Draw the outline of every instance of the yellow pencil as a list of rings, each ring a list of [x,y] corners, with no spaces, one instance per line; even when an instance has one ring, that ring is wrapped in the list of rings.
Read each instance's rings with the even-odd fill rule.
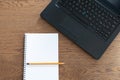
[[[65,63],[62,62],[29,62],[31,63],[27,63],[27,65],[61,65]]]

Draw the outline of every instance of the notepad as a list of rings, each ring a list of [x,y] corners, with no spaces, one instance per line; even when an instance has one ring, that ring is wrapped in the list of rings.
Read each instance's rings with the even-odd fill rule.
[[[56,33],[44,33],[46,34],[42,33],[44,34],[32,33],[26,33],[25,36],[25,40],[24,55],[24,71],[23,80],[59,80],[59,67],[56,63],[56,65],[27,65],[27,63],[32,62],[59,62],[58,59],[58,34]]]

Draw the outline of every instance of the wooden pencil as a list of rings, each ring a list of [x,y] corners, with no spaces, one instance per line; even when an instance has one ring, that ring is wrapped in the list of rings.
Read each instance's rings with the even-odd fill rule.
[[[61,65],[65,63],[62,62],[29,62],[31,63],[27,63],[27,65]]]

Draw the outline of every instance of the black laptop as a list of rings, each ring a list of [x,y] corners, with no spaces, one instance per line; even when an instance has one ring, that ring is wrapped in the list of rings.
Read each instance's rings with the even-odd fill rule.
[[[54,27],[65,35],[75,43],[96,59],[99,59],[102,55],[106,49],[110,44],[119,32],[120,30],[120,0],[52,0],[50,4],[47,7],[41,14],[41,17],[46,20],[49,24],[53,25]]]

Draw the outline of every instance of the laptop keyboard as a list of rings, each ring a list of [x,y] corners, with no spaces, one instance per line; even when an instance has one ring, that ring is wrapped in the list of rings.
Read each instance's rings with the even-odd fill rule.
[[[84,23],[88,26],[90,27],[85,27],[88,29],[95,33],[96,33],[96,35],[101,37],[102,39],[107,40],[112,34],[119,24],[120,22],[118,17],[110,11],[104,7],[94,0],[58,0],[58,6],[59,6],[69,13],[70,14],[74,16],[78,19]]]

